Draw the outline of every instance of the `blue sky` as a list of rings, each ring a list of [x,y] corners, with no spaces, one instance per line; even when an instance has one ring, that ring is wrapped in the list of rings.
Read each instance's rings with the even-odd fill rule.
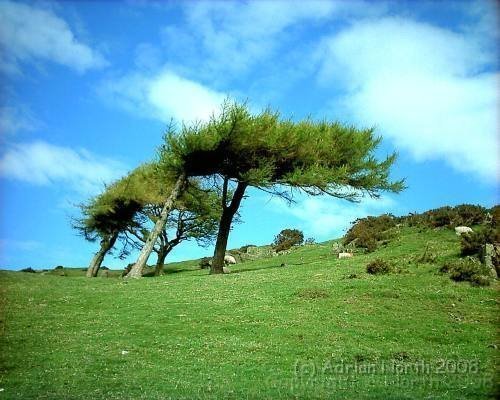
[[[97,246],[78,237],[70,226],[70,217],[78,214],[75,206],[142,162],[152,159],[169,119],[187,122],[206,119],[226,96],[248,101],[255,110],[271,105],[287,116],[335,119],[362,127],[375,126],[384,139],[379,151],[380,157],[396,149],[400,153],[392,177],[406,179],[406,192],[353,204],[336,199],[299,197],[293,207],[252,189],[241,207],[242,223],[234,227],[228,247],[269,243],[282,228],[297,228],[319,241],[341,236],[354,218],[388,212],[402,214],[448,205],[475,203],[490,207],[498,202],[498,7],[496,1],[419,2],[407,1],[212,2],[208,1],[168,2],[20,2],[0,1],[0,73],[2,86],[0,100],[0,222],[0,268],[50,268],[57,265],[86,266]],[[212,253],[187,242],[171,253],[170,261],[198,257]],[[103,264],[121,268],[135,257],[124,261],[108,256]]]

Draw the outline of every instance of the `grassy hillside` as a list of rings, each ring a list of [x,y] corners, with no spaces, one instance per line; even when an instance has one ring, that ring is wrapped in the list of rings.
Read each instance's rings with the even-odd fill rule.
[[[357,255],[353,259],[338,260],[332,253],[330,243],[302,247],[288,255],[246,262],[232,267],[232,274],[209,276],[207,270],[198,270],[196,261],[170,264],[165,276],[134,281],[101,278],[87,279],[74,271],[66,275],[1,272],[0,398],[13,399],[291,399],[475,399],[494,398],[495,362],[498,356],[496,329],[498,325],[498,282],[488,287],[473,287],[467,283],[457,283],[436,272],[443,261],[459,256],[459,242],[452,230],[430,230],[419,233],[418,228],[404,228],[390,244],[373,253]],[[365,273],[366,263],[377,257],[392,261],[400,273],[376,276]],[[434,264],[416,263],[428,244],[437,258]]]

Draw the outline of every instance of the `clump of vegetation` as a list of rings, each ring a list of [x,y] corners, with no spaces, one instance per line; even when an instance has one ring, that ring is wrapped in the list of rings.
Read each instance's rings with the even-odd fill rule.
[[[316,299],[326,298],[330,297],[330,295],[326,290],[317,288],[307,288],[301,290],[296,293],[297,296],[303,299],[313,300]]]
[[[249,245],[245,245],[239,248],[238,251],[242,253],[247,253],[249,248],[253,247],[257,247],[256,245],[250,244]]]
[[[367,252],[371,252],[376,249],[380,241],[389,242],[395,233],[390,230],[396,226],[396,219],[393,215],[385,214],[377,217],[370,216],[356,220],[348,231],[343,240],[343,244],[347,245],[355,241],[356,247],[365,248]]]
[[[199,265],[201,269],[203,269],[210,268],[211,264],[211,257],[204,257],[200,259]]]
[[[376,275],[381,274],[388,274],[392,272],[393,268],[391,264],[384,260],[379,258],[373,260],[369,263],[368,264],[366,268],[367,273]]]
[[[55,267],[54,270],[60,270],[64,268],[62,265],[59,265]]]
[[[380,258],[377,258],[371,261],[370,261],[366,267],[366,272],[373,275],[382,275],[391,273],[393,270],[392,265],[386,261]]]
[[[32,273],[36,273],[36,271],[30,267],[26,267],[28,268],[21,269],[20,272]]]
[[[402,219],[407,222],[409,226],[427,226],[433,228],[458,226],[463,225],[467,226],[481,224],[485,222],[488,216],[488,210],[482,206],[469,204],[464,204],[453,207],[449,206],[441,207],[427,211],[421,214],[412,214]]]
[[[440,273],[448,273],[451,279],[458,282],[463,281],[467,281],[476,286],[485,286],[489,285],[491,280],[488,269],[478,260],[472,257],[466,257],[466,258],[450,261],[444,264],[440,269]]]
[[[316,243],[316,242],[315,238],[311,237],[310,237],[308,238],[304,241],[305,246],[306,245],[312,245]]]
[[[461,237],[461,256],[476,255],[480,255],[483,248],[485,244],[490,243],[496,243],[500,242],[500,231],[491,227],[487,227],[481,230],[469,233],[463,234]]]
[[[296,245],[301,245],[304,241],[304,236],[302,231],[295,229],[284,229],[276,236],[273,243],[273,247],[276,252],[287,250]]]

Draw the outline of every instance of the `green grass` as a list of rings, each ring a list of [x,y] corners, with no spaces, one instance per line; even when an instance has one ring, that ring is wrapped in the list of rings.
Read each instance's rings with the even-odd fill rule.
[[[108,278],[85,279],[81,270],[69,270],[66,275],[1,272],[0,399],[385,399],[476,399],[493,398],[498,316],[497,283],[489,287],[473,287],[466,283],[456,283],[436,272],[443,261],[459,256],[459,243],[454,233],[448,230],[419,232],[415,229],[405,229],[392,243],[376,252],[338,261],[331,253],[331,242],[301,248],[287,255],[233,265],[231,274],[212,276],[196,267],[196,261],[169,264],[165,276],[132,281]],[[375,257],[389,260],[402,272],[395,274],[371,276],[365,272],[366,264]],[[427,244],[438,257],[435,264],[417,264],[415,260],[422,254]]]

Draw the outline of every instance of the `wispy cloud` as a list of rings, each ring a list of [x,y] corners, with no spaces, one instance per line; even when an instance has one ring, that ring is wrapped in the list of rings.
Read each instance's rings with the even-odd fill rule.
[[[0,135],[13,134],[22,131],[31,131],[40,126],[40,122],[35,118],[28,108],[19,106],[15,107],[6,105],[0,107]]]
[[[110,103],[133,113],[138,113],[144,116],[166,122],[173,118],[178,121],[190,122],[208,120],[212,113],[218,110],[225,97],[223,93],[211,89],[197,82],[185,78],[167,69],[153,74],[142,72],[137,72],[126,75],[120,78],[106,81],[100,86],[99,91],[103,98]]]
[[[77,39],[66,22],[55,14],[52,10],[17,2],[1,1],[0,6],[0,70],[9,73],[20,73],[20,64],[26,62],[52,61],[69,67],[81,73],[89,69],[103,67],[108,63],[102,55]]]
[[[378,127],[378,131],[385,137],[391,138],[399,148],[407,150],[418,160],[443,159],[455,169],[476,175],[485,180],[495,180],[498,167],[497,151],[498,119],[498,78],[496,60],[497,55],[488,44],[488,38],[474,33],[482,30],[471,28],[458,32],[407,19],[392,17],[356,23],[325,41],[322,47],[323,59],[319,75],[319,82],[327,87],[332,84],[340,87],[344,94],[342,100],[331,104],[332,108],[340,108],[359,124]],[[490,29],[495,32],[496,26]]]
[[[277,54],[282,45],[288,44],[288,48],[279,54],[280,59],[287,56],[292,47],[298,43],[293,40],[301,34],[305,23],[320,24],[335,16],[372,13],[382,7],[368,6],[364,1],[274,1],[229,2],[225,1],[197,2],[187,2],[183,8],[183,17],[180,24],[171,24],[163,28],[162,33],[163,43],[167,49],[181,55],[184,63],[194,68],[199,67],[199,61],[203,58],[203,68],[198,74],[220,81],[233,77],[239,78],[256,66]]]
[[[363,199],[358,203],[351,203],[344,200],[326,197],[307,197],[290,206],[278,198],[274,198],[270,201],[274,204],[273,211],[290,215],[297,219],[297,227],[303,230],[306,236],[312,236],[319,240],[323,240],[341,236],[354,220],[369,215],[378,215],[384,213],[396,213],[398,205],[391,197],[384,196],[378,199],[368,197]]]
[[[113,159],[96,156],[84,149],[74,150],[70,148],[54,145],[41,141],[35,142],[13,145],[0,157],[0,176],[5,178],[18,180],[37,185],[43,185],[60,184],[83,195],[94,194],[102,190],[104,183],[108,183],[126,173],[126,167],[121,163]]]

